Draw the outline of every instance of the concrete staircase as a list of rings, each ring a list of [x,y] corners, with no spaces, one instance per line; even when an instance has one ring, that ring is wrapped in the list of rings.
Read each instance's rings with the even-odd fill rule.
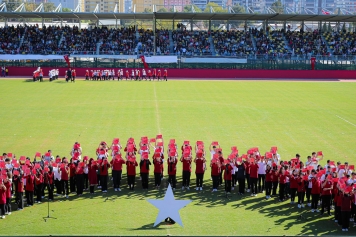
[[[213,39],[210,35],[208,39],[209,39],[210,46],[210,50],[213,56],[215,56],[216,55],[215,48],[214,44]]]
[[[174,52],[174,45],[172,35],[172,30],[169,30],[169,34],[170,48],[170,53],[173,54]]]

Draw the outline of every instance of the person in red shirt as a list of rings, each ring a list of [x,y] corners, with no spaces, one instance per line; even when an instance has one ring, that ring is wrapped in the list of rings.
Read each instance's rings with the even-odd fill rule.
[[[98,184],[97,175],[98,166],[96,161],[92,158],[89,159],[88,168],[88,172],[89,188],[90,194],[94,194],[94,190],[95,186],[96,185]]]
[[[303,177],[308,177],[304,175],[302,171],[299,172],[299,177],[297,179],[297,183],[298,203],[298,208],[304,208],[304,204],[305,192],[308,185],[308,181]]]
[[[335,222],[337,222],[340,227],[342,224],[341,208],[342,204],[342,191],[338,189],[338,191],[336,195],[335,212]]]
[[[165,80],[167,81],[168,73],[166,68],[164,71],[164,74],[163,75]]]
[[[288,175],[287,176],[286,171],[284,167],[281,167],[278,174],[279,186],[279,201],[284,201],[285,199],[285,188]]]
[[[322,209],[320,214],[321,216],[324,212],[325,207],[326,208],[328,212],[329,217],[330,215],[330,208],[332,195],[333,185],[332,180],[328,179],[328,176],[332,177],[331,176],[331,174],[327,174],[326,173],[324,183],[323,181],[321,185],[322,191]]]
[[[290,182],[290,192],[291,200],[291,204],[294,204],[295,202],[295,198],[298,187],[298,183],[297,178],[298,180],[298,175],[296,170],[293,170],[292,175],[291,175],[289,180]]]
[[[250,163],[250,176],[251,192],[251,196],[257,196],[257,192],[258,192],[257,188],[258,176],[258,171],[259,167],[257,163],[256,165],[255,159],[254,161]]]
[[[36,175],[34,176],[35,180],[36,188],[36,196],[37,194],[36,202],[40,204],[42,200],[42,196],[43,182],[43,175],[40,169],[37,169],[36,171]]]
[[[74,70],[73,68],[72,73],[71,82],[75,82],[76,74],[75,68]]]
[[[161,76],[161,70],[159,68],[157,75],[158,82],[160,80]]]
[[[17,180],[15,181],[14,179],[14,181],[16,188],[17,195],[16,195],[18,199],[18,210],[23,210],[24,206],[23,202],[24,184],[23,180],[24,178],[23,172],[24,171],[20,170],[20,175],[16,177]],[[32,196],[32,204],[33,202],[33,194]]]
[[[148,190],[148,186],[149,180],[148,182],[149,172],[149,167],[151,164],[150,160],[148,158],[148,153],[147,156],[145,155],[141,158],[140,165],[140,170],[142,186],[143,190]]]
[[[192,160],[191,155],[190,153],[186,152],[184,152],[183,155],[180,160],[183,164],[183,175],[182,173],[183,178],[182,185],[182,190],[184,190],[186,188],[188,190],[190,189],[189,184],[190,186],[191,167]]]
[[[48,191],[48,199],[52,201],[53,199],[54,183],[54,178],[53,167],[48,167],[48,172],[45,171],[44,174],[44,187],[46,187]]]
[[[83,194],[84,186],[84,166],[85,166],[84,162],[79,162],[81,163],[77,163],[76,168],[75,174],[76,186],[76,192],[78,196],[81,196]]]
[[[121,191],[120,186],[121,182],[122,170],[122,165],[126,164],[125,163],[124,159],[122,158],[121,154],[116,154],[110,163],[112,168],[112,172],[114,187],[114,191]]]
[[[6,198],[6,191],[7,189],[5,185],[4,185],[2,180],[0,180],[1,181],[0,184],[0,213],[1,219],[5,219],[5,214]]]
[[[94,75],[93,70],[91,70],[89,76],[90,76],[90,80],[94,80],[94,76],[93,78]]]
[[[205,171],[204,169],[206,161],[203,155],[203,153],[200,149],[200,151],[197,151],[196,156],[195,160],[194,158],[194,162],[196,165],[196,171],[195,169],[196,177],[196,190],[198,190],[202,191],[204,189],[202,188],[203,184],[204,172]]]
[[[126,82],[130,76],[129,72],[130,71],[126,70],[125,74]]]
[[[157,73],[156,72],[156,68],[154,68],[153,71],[152,79],[154,80],[156,77]]]
[[[148,78],[151,80],[152,73],[151,70],[148,70],[147,75],[148,73]]]
[[[62,159],[62,163],[60,168],[61,176],[61,181],[62,193],[67,199],[69,196],[69,185],[68,183],[70,170],[68,166],[67,165],[67,160],[65,157]]]
[[[32,206],[34,203],[34,187],[35,179],[31,169],[29,174],[26,177],[26,182],[25,191],[27,206]],[[18,181],[20,182],[20,180],[18,177]]]
[[[351,206],[352,202],[355,197],[355,193],[352,192],[352,190],[348,191],[346,191],[344,190],[341,194],[341,207],[342,231],[348,231],[349,226],[350,222],[351,210]]]
[[[7,179],[4,180],[4,184],[6,188],[6,201],[5,210],[5,214],[10,215],[11,215],[11,201],[12,193],[11,195],[12,179],[12,174],[13,173],[9,172],[7,174]],[[16,192],[16,196],[17,195],[20,193]]]
[[[70,159],[69,168],[69,176],[70,192],[72,193],[76,193],[76,184],[75,177],[76,169],[76,165],[73,160],[73,158]]]
[[[101,163],[99,167],[100,177],[101,180],[100,181],[101,189],[103,193],[107,193],[107,189],[108,175],[108,169],[110,168],[110,164],[108,162],[107,158],[104,158]]]
[[[310,180],[312,183],[312,188],[311,192],[312,198],[311,208],[311,212],[321,212],[317,209],[319,198],[320,198],[321,184],[320,180],[316,175],[316,171],[314,170],[312,170],[312,176]]]
[[[219,158],[219,156],[218,154],[214,154],[210,166],[211,168],[211,172],[213,184],[213,188],[212,192],[216,192],[219,185],[219,178],[221,171],[221,164],[218,158]]]
[[[230,194],[231,190],[232,174],[233,167],[228,163],[226,163],[224,167],[224,174],[225,188],[225,192],[226,194]]]
[[[130,190],[134,190],[135,183],[136,169],[137,165],[138,167],[138,163],[136,161],[134,156],[132,156],[128,158],[126,162],[127,171],[128,181],[128,185]]]
[[[270,165],[267,165],[266,168],[266,174],[265,178],[266,177],[265,181],[266,193],[266,199],[272,198],[271,197],[272,186],[273,176],[274,174],[272,170]]]
[[[155,153],[153,156],[154,173],[155,181],[155,188],[158,189],[159,189],[161,184],[162,170],[162,166],[163,162],[161,158],[159,153]]]
[[[168,181],[171,185],[174,191],[176,188],[176,166],[178,161],[176,156],[176,152],[170,152],[170,153],[169,157],[167,161],[168,165],[168,174],[169,176]]]

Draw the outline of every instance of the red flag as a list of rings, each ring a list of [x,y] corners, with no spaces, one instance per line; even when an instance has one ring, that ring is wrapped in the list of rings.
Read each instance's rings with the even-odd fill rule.
[[[322,11],[322,14],[326,15],[330,15],[330,12],[326,11],[322,9],[321,13]]]
[[[70,69],[70,62],[68,54],[67,54],[63,56],[65,61],[66,61],[67,64]]]
[[[149,68],[149,65],[146,63],[145,58],[142,54],[140,57],[141,58],[143,65],[144,63],[144,67],[145,69]]]

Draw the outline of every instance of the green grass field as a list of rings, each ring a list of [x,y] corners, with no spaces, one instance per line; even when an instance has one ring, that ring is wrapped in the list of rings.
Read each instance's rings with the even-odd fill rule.
[[[207,146],[213,140],[219,141],[225,154],[230,153],[230,146],[237,146],[240,154],[257,145],[263,152],[269,150],[271,146],[277,146],[282,158],[288,160],[300,153],[303,160],[313,151],[323,150],[325,159],[355,163],[356,113],[356,83],[332,82],[284,82],[262,81],[183,81],[151,82],[111,81],[107,82],[77,81],[74,85],[63,81],[36,83],[19,80],[0,80],[0,151],[33,157],[35,153],[52,149],[54,155],[68,156],[74,142],[79,141],[83,148],[83,154],[93,157],[100,140],[111,142],[115,136],[124,141],[131,136],[138,140],[143,136],[153,137],[161,132],[167,142],[173,137],[180,144],[185,140],[195,141],[203,140]],[[305,220],[297,220],[301,210],[287,202],[279,203],[275,199],[265,200],[262,194],[254,198],[237,196],[236,189],[229,201],[223,197],[223,187],[216,193],[211,193],[210,169],[205,176],[204,192],[175,190],[175,199],[192,199],[192,203],[180,211],[184,226],[160,224],[157,228],[152,227],[158,212],[146,199],[163,198],[167,184],[165,178],[162,190],[141,191],[139,184],[134,192],[129,192],[124,184],[123,192],[117,193],[110,189],[107,194],[98,193],[91,197],[87,194],[79,198],[72,196],[67,200],[57,199],[50,205],[51,215],[57,218],[44,221],[43,217],[47,216],[47,203],[39,204],[19,212],[15,211],[4,220],[0,220],[0,235],[182,235],[208,235],[212,236],[251,235],[344,235],[329,216],[320,217],[307,209],[303,212]],[[347,235],[356,235],[356,228],[351,228]],[[195,174],[191,175],[191,188],[195,183]],[[5,226],[16,227],[15,232]],[[181,171],[180,166],[178,172],[180,181]],[[140,182],[137,176],[136,185]]]

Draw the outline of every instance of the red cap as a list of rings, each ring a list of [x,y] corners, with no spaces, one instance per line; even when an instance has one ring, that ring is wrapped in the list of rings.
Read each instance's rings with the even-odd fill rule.
[[[349,169],[352,170],[354,170],[354,165],[349,165]]]
[[[12,158],[13,156],[13,154],[12,153],[8,153],[7,156]]]
[[[337,183],[339,180],[339,178],[334,178],[333,177],[332,182]],[[330,175],[330,177],[331,177],[331,176]]]
[[[232,146],[234,147],[231,147],[231,151],[238,151],[236,146]]]
[[[170,139],[169,143],[171,144],[175,144],[175,139]]]
[[[141,150],[148,150],[147,146],[141,146]]]
[[[141,137],[141,141],[144,140],[148,140],[148,137],[146,135],[145,137]]]
[[[36,152],[35,155],[35,157],[41,157],[41,153],[40,152]]]
[[[190,152],[184,152],[183,154],[183,158],[184,156],[185,158],[190,156]]]
[[[162,149],[161,148],[157,148],[156,150],[155,148],[155,153],[161,153]]]
[[[162,139],[162,134],[158,134],[157,136],[156,134],[156,139]]]
[[[156,139],[155,138],[151,138],[150,141],[150,143],[155,143],[156,141]]]
[[[254,151],[250,149],[250,151],[249,149],[247,153],[251,155],[252,153],[253,155]]]
[[[20,159],[20,161],[25,161],[26,159],[26,157],[25,156],[21,156]]]
[[[219,145],[218,141],[213,141],[211,145],[215,146]]]
[[[48,157],[51,156],[50,152],[46,152],[48,153],[44,153],[46,154],[44,155]]]
[[[80,167],[84,167],[85,165],[85,163],[83,162],[79,162],[78,166]]]
[[[15,175],[19,175],[19,171],[18,170],[14,170],[13,173]]]
[[[47,160],[46,162],[45,160],[44,165],[48,166],[49,162]]]
[[[185,145],[189,145],[191,143],[187,140],[185,140],[183,144]]]
[[[13,163],[14,168],[19,168],[20,167],[19,163]]]
[[[247,159],[247,154],[242,154],[242,159]]]
[[[25,163],[26,165],[30,165],[31,164],[30,160],[26,160]],[[1,163],[0,162],[0,164],[1,164]]]
[[[156,153],[155,152],[154,157],[157,158],[161,157],[161,154],[160,153]]]
[[[119,143],[119,138],[114,138],[112,143],[116,145]]]
[[[323,154],[323,152],[322,151],[318,151],[317,154],[317,156],[322,156]]]
[[[158,142],[157,146],[163,146],[163,142]]]
[[[197,141],[196,144],[199,145],[203,145],[203,141]]]
[[[266,152],[265,156],[267,159],[271,159],[273,156],[274,155],[270,152]]]
[[[219,159],[219,154],[214,154],[213,157],[213,159]]]
[[[49,169],[47,165],[45,168],[44,166],[44,172],[49,172]]]
[[[56,163],[61,163],[61,158],[56,158]]]
[[[224,162],[224,164],[229,164],[231,162],[227,159],[225,159]]]
[[[41,167],[39,163],[36,163],[35,165],[35,169],[39,169]]]
[[[142,158],[146,160],[147,158],[148,160],[148,153],[142,153]]]
[[[80,147],[80,145],[78,144],[74,144],[73,148],[75,149],[79,149]]]
[[[242,163],[242,158],[237,158],[236,161],[240,163]]]

